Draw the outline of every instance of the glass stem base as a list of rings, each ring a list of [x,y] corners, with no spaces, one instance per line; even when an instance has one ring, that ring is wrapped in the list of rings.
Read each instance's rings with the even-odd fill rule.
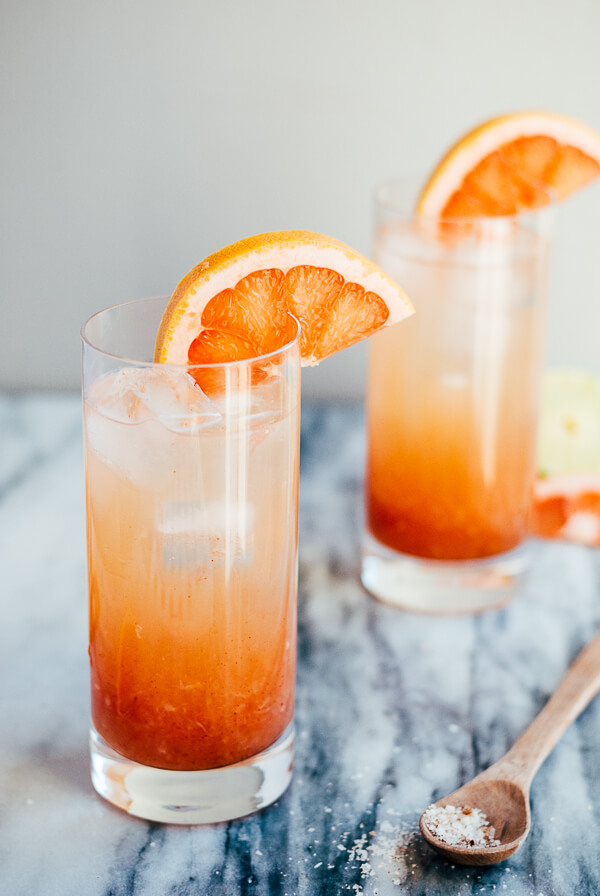
[[[181,824],[204,824],[222,822],[245,816],[271,804],[285,791],[291,781],[294,750],[294,728],[292,722],[277,741],[265,751],[236,764],[214,769],[194,771],[174,771],[145,766],[130,760],[111,749],[92,726],[90,733],[91,777],[94,788],[105,799],[134,816],[157,822]]]
[[[526,543],[507,553],[482,559],[454,561],[443,561],[424,559],[399,553],[382,544],[367,533],[363,537],[361,576],[362,584],[369,593],[384,603],[415,612],[441,614],[473,613],[501,607],[513,598],[516,586],[528,568],[529,551]]]

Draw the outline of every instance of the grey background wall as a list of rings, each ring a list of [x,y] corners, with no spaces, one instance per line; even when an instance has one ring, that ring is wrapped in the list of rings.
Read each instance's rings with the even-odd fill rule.
[[[453,0],[326,0],[233,2],[229,0],[105,0],[2,0],[0,7],[0,194],[1,198],[0,283],[1,321],[0,388],[79,388],[79,328],[85,317],[109,303],[144,295],[170,292],[180,277],[207,253],[240,237],[263,230],[297,227],[329,232],[368,254],[370,248],[372,187],[378,180],[410,170],[428,171],[457,136],[487,117],[516,109],[539,108],[570,114],[600,131],[600,4],[595,0]],[[600,371],[600,184],[566,202],[559,214],[547,330],[547,362],[574,363]],[[306,397],[362,397],[366,351],[362,344],[307,372],[302,385]]]

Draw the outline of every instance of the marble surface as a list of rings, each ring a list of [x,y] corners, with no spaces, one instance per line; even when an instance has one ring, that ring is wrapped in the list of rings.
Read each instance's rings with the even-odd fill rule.
[[[500,757],[543,705],[575,655],[600,625],[600,552],[573,545],[537,542],[533,571],[509,608],[476,618],[428,618],[392,610],[369,598],[358,582],[364,421],[360,407],[308,407],[303,408],[300,527],[299,661],[297,704],[297,754],[294,783],[276,805],[243,821],[206,827],[159,826],[128,817],[96,796],[89,782],[87,747],[88,695],[84,521],[79,400],[73,396],[7,396],[0,397],[0,895],[5,896],[165,896],[255,894],[366,894],[560,896],[600,894],[600,701],[593,702],[566,734],[538,773],[532,791],[532,831],[523,849],[503,865],[479,870],[451,866],[429,850],[416,832],[418,816],[427,805]]]

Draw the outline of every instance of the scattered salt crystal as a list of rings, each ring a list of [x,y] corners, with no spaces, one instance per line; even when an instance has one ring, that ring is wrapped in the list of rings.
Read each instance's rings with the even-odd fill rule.
[[[361,881],[372,880],[381,872],[391,875],[390,879],[394,886],[402,886],[410,872],[408,857],[413,842],[418,836],[418,831],[413,825],[409,831],[385,820],[374,829],[363,835],[348,846],[348,861],[352,863],[356,862],[360,871]],[[356,896],[364,896],[363,884],[354,884]],[[373,896],[378,892],[376,888],[368,892]],[[391,812],[399,816],[404,813]]]

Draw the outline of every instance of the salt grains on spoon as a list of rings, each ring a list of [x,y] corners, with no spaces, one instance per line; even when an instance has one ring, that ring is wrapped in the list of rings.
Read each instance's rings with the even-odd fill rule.
[[[423,814],[423,821],[430,832],[441,841],[450,846],[459,847],[467,847],[497,846],[501,843],[495,836],[495,830],[484,813],[480,809],[463,806],[456,807],[452,805],[439,806],[431,805]]]

